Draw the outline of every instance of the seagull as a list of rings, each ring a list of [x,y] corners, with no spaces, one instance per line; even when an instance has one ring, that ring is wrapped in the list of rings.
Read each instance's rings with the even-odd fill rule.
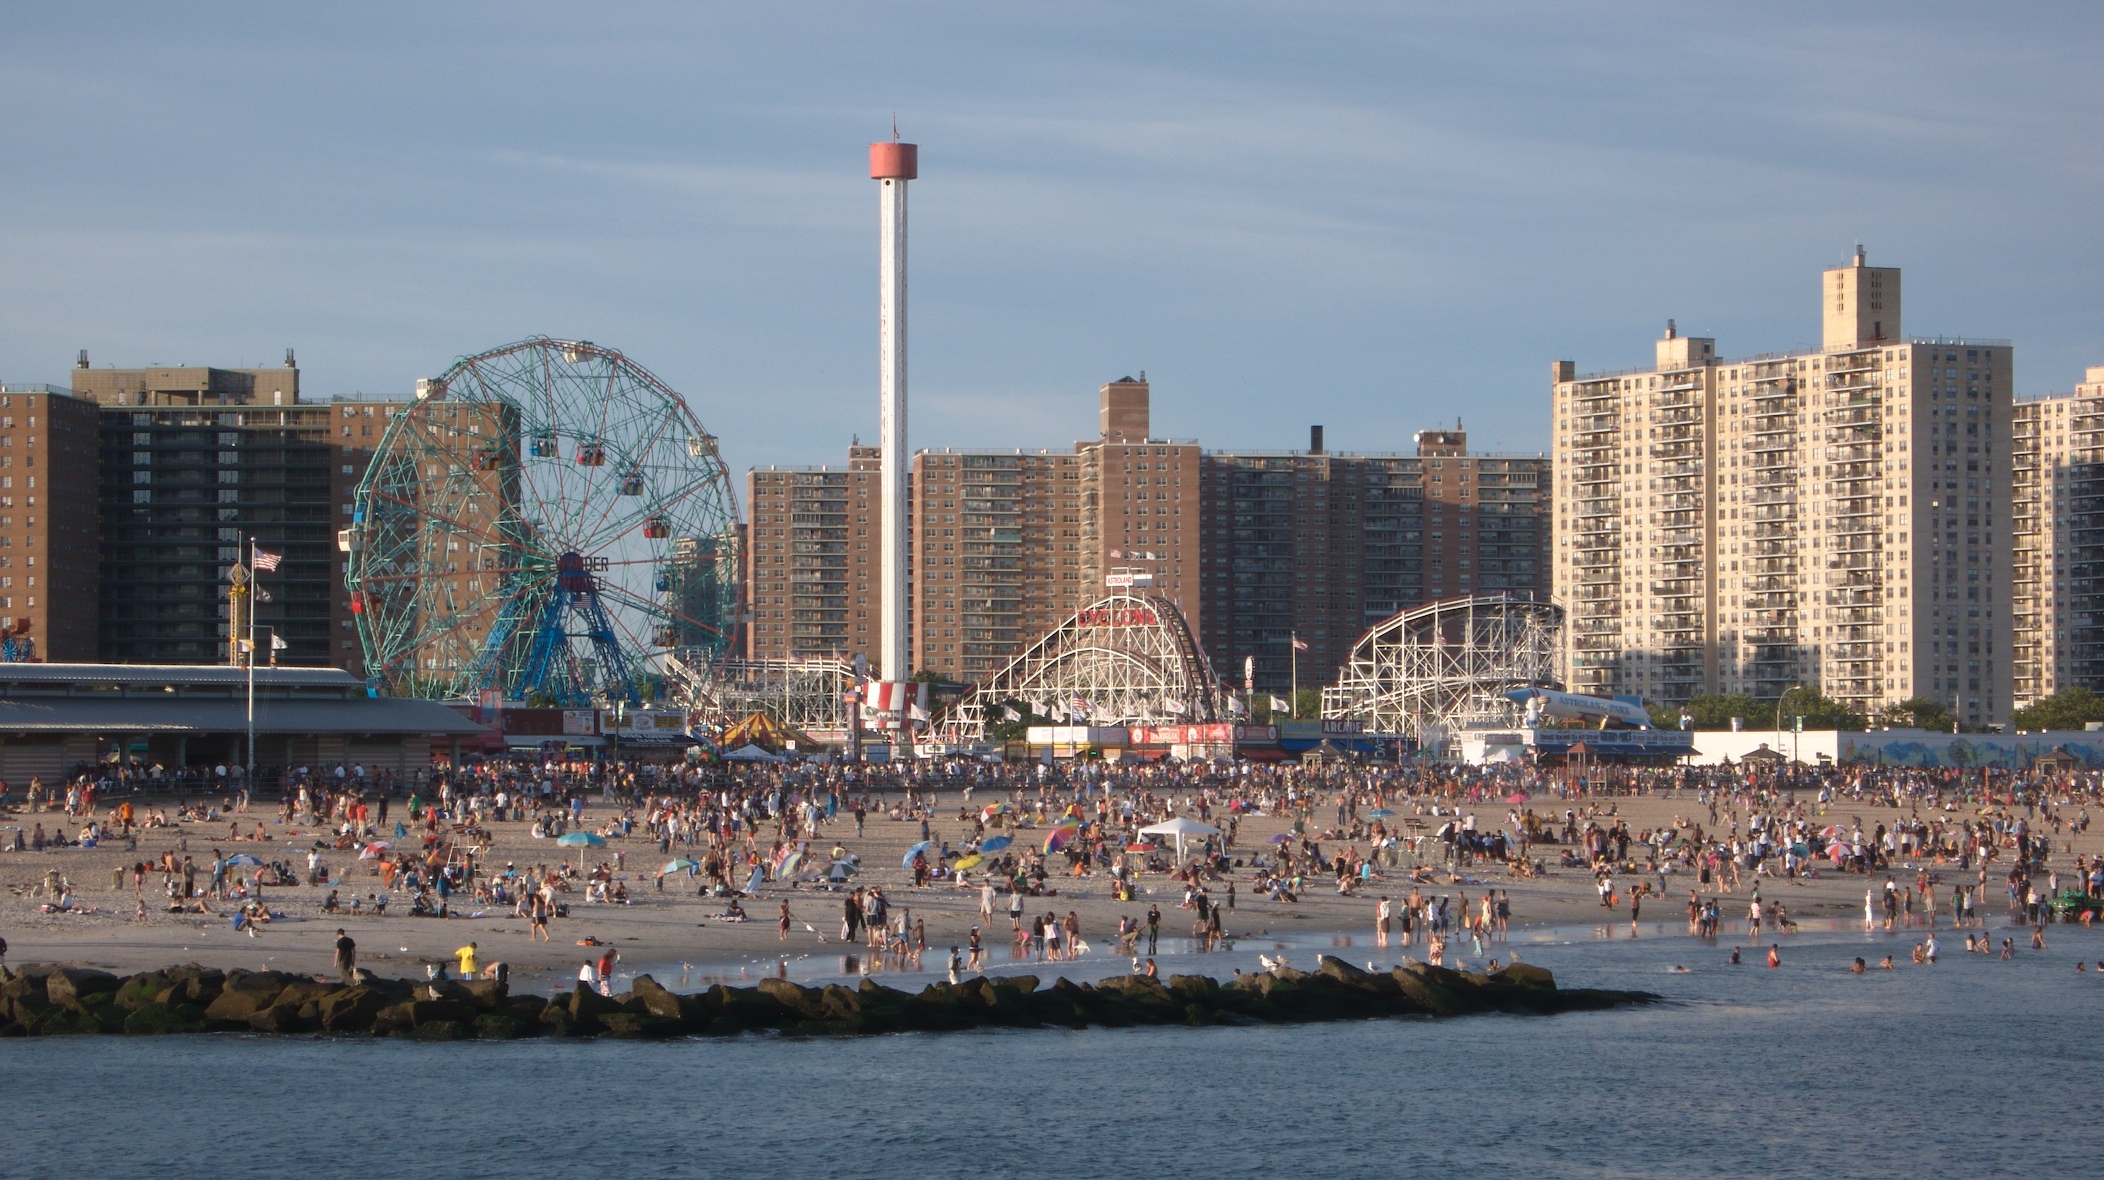
[[[1266,970],[1276,974],[1288,966],[1287,958],[1283,955],[1274,960],[1270,957],[1259,953],[1259,961]]]

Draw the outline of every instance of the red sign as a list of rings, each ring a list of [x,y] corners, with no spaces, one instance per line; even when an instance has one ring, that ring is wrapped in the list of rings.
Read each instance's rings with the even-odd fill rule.
[[[1182,745],[1225,744],[1233,741],[1235,728],[1232,724],[1219,723],[1144,727],[1131,727],[1131,741],[1136,745]]]
[[[1077,624],[1086,627],[1106,627],[1159,626],[1159,619],[1153,608],[1094,608],[1081,611],[1077,616]]]

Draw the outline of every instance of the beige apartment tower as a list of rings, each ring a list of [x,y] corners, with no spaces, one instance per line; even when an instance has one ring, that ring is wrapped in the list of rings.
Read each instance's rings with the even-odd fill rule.
[[[1860,247],[1851,261],[1822,275],[1823,346],[1817,351],[1722,359],[1710,338],[1682,336],[1670,322],[1650,368],[1580,377],[1568,361],[1554,365],[1555,593],[1568,610],[1566,682],[1576,691],[1675,702],[1713,692],[1773,700],[1794,686],[1814,687],[1866,714],[1914,696],[1939,700],[1970,724],[2007,720],[2011,704],[2011,349],[2007,341],[1908,337],[1902,332],[1899,270],[1868,267]]]
[[[2019,708],[2069,687],[2104,688],[2104,366],[2093,366],[2073,391],[2020,401],[2013,406],[2013,533],[2014,703]]]

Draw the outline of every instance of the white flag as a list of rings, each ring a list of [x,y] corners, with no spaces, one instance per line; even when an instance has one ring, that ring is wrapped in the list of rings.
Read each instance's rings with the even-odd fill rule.
[[[1004,706],[1003,708],[1004,720],[1011,722],[1019,722],[1023,720],[1023,715],[1012,707]]]
[[[273,650],[288,650],[290,645],[285,639],[273,632],[271,645]]]
[[[1270,709],[1274,712],[1284,712],[1291,710],[1291,705],[1286,701],[1272,694],[1269,698]]]

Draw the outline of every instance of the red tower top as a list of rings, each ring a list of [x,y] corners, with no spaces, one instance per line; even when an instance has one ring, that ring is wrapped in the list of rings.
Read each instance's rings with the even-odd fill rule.
[[[917,178],[917,144],[887,141],[870,144],[870,174],[872,179],[889,179],[912,180]]]

